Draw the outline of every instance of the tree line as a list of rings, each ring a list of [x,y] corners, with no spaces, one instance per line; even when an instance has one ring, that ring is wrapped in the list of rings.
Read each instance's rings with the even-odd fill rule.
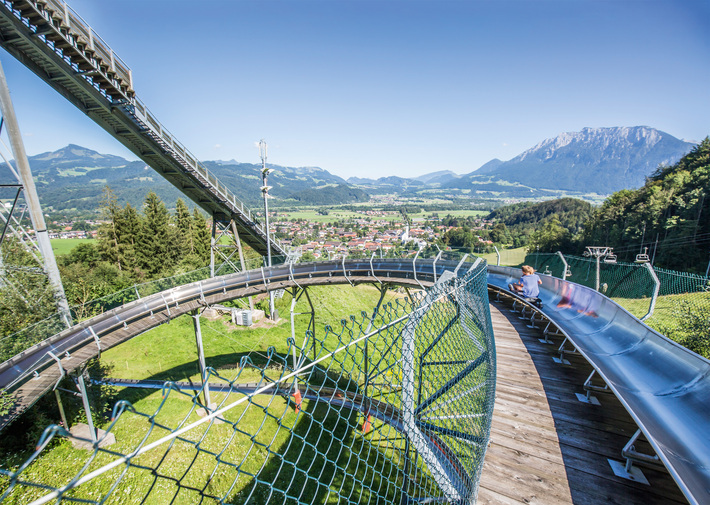
[[[171,214],[162,200],[153,192],[148,193],[140,210],[128,203],[121,207],[113,191],[106,187],[102,197],[100,211],[103,222],[99,228],[96,241],[78,244],[70,253],[57,258],[65,292],[70,306],[79,305],[143,282],[191,271],[209,264],[211,236],[206,219],[196,208],[192,213],[182,199],[177,200],[175,212]],[[5,284],[0,286],[0,330],[4,336],[55,313],[51,290],[41,269],[24,244],[16,240],[6,239],[2,249],[3,266],[8,273]]]

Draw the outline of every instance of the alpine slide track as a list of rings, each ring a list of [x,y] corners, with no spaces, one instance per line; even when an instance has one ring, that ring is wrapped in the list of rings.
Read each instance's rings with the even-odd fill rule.
[[[105,472],[121,466],[126,472],[140,456],[161,445],[188,441],[187,433],[202,425],[227,424],[234,429],[229,439],[246,435],[247,446],[264,449],[262,471],[276,454],[227,415],[236,406],[255,405],[281,428],[285,421],[269,411],[275,397],[284,398],[313,424],[322,411],[302,403],[310,401],[344,417],[356,412],[363,420],[361,441],[370,429],[381,434],[390,429],[399,442],[380,453],[369,446],[382,466],[374,469],[369,458],[355,459],[366,467],[358,475],[371,480],[335,486],[333,475],[319,474],[327,491],[350,502],[553,504],[710,503],[710,363],[652,330],[604,295],[568,281],[542,275],[541,308],[507,291],[507,285],[521,274],[515,269],[449,259],[372,259],[280,265],[215,277],[148,296],[70,327],[0,364],[0,385],[17,399],[12,413],[1,420],[3,427],[104,351],[188,312],[199,321],[199,311],[215,304],[281,289],[303,292],[312,286],[371,283],[382,287],[380,303],[388,286],[404,286],[419,291],[400,311],[378,305],[370,316],[344,321],[337,350],[329,349],[310,332],[301,347],[291,338],[287,355],[270,357],[257,382],[221,381],[201,358],[202,382],[196,389],[204,398],[226,392],[217,406],[205,400],[201,419],[167,430],[161,439],[143,442],[127,453],[113,452],[94,436],[89,441],[91,460],[108,454],[115,458],[97,471],[87,463],[69,482],[40,482],[26,473],[34,458],[16,468],[2,469],[0,502],[28,487],[42,492],[32,502],[81,501],[105,503],[122,478],[100,499],[72,494]],[[204,209],[218,223],[259,252],[286,253],[249,210],[158,122],[135,94],[131,70],[75,12],[59,0],[1,0],[0,5],[0,45]],[[314,496],[289,494],[297,483],[295,466],[285,490],[202,445],[190,440],[198,455],[209,454],[217,463],[209,479],[226,467],[255,480],[246,501],[315,502]],[[190,393],[191,385],[111,380],[121,387],[162,388],[165,396]],[[38,455],[55,434],[70,435],[63,427],[49,427],[38,447]],[[133,407],[120,401],[114,412],[114,423]],[[200,495],[226,502],[231,495],[213,495],[206,484]],[[364,369],[365,384],[353,384],[351,371]],[[340,368],[336,378],[327,379],[334,363]],[[152,430],[157,426],[155,416],[145,415]],[[315,447],[307,436],[300,440],[304,448]],[[308,470],[321,454],[316,449]],[[159,463],[149,471],[159,476]],[[288,461],[282,454],[279,472]],[[84,374],[74,376],[83,387]],[[198,407],[200,395],[190,397]],[[295,440],[299,428],[289,430]]]

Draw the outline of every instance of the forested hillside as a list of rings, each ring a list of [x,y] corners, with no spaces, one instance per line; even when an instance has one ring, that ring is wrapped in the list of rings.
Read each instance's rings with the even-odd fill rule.
[[[567,250],[576,246],[575,240],[580,236],[585,222],[592,214],[593,209],[590,203],[572,198],[564,198],[534,203],[526,202],[503,206],[490,213],[485,219],[486,223],[482,223],[475,217],[462,218],[449,215],[441,219],[441,225],[454,228],[446,231],[441,238],[443,244],[451,247],[469,249],[482,246],[483,242],[490,241],[503,247],[518,247],[527,246],[532,250],[548,251]],[[487,243],[483,250],[489,250]]]
[[[572,198],[562,198],[536,203],[527,202],[505,206],[495,210],[489,215],[487,219],[503,222],[508,227],[519,227],[539,226],[556,217],[562,226],[574,234],[581,231],[584,224],[591,215],[593,209],[591,203]]]
[[[336,186],[330,186],[322,188],[311,188],[289,194],[289,199],[315,205],[335,205],[359,202],[365,202],[370,199],[369,195],[362,190],[348,185],[341,184]]]
[[[649,247],[649,255],[655,254],[655,265],[673,269],[704,273],[708,264],[710,245],[710,143],[710,136],[706,138],[675,165],[659,168],[639,190],[623,190],[611,195],[597,211],[585,227],[584,240],[585,245],[612,246],[620,259],[631,260],[645,247]]]

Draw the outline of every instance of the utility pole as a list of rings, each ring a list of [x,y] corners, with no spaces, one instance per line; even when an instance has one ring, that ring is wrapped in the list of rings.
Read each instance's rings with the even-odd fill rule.
[[[272,265],[269,222],[268,203],[268,193],[271,188],[267,182],[268,175],[274,171],[266,167],[266,162],[268,151],[266,140],[261,139],[259,143],[260,155],[262,163],[262,183],[261,191],[263,195],[265,214],[265,229],[267,249],[267,266],[271,267]],[[279,319],[275,313],[273,292],[269,291],[269,307],[271,319],[275,321],[275,320]]]
[[[272,267],[270,240],[268,205],[268,191],[273,188],[268,186],[267,181],[268,175],[274,170],[266,168],[266,163],[268,147],[265,140],[261,139],[259,143],[260,155],[262,163],[262,178],[263,184],[261,188],[261,191],[263,195],[265,214],[265,230],[267,242],[267,255],[268,261],[267,266]]]
[[[586,246],[586,248],[590,255],[596,258],[596,276],[595,287],[596,291],[599,291],[600,283],[600,258],[607,255],[610,251],[609,247]]]
[[[15,113],[4,72],[0,63],[0,106],[3,118],[6,125],[13,154],[29,211],[32,224],[35,231],[35,238],[43,259],[44,267],[54,294],[55,302],[59,311],[63,316],[67,325],[72,326],[71,314],[57,265],[52,248],[43,214],[22,139],[20,130]]]

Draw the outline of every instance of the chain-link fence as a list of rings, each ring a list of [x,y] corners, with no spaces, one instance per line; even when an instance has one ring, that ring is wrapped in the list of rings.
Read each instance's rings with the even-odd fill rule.
[[[212,503],[432,503],[439,502],[474,503],[489,433],[495,390],[495,351],[486,288],[486,265],[482,263],[463,278],[441,279],[434,287],[414,295],[415,300],[401,299],[382,305],[370,315],[363,312],[315,335],[308,331],[301,345],[289,338],[287,351],[244,356],[233,377],[209,368],[207,384],[190,389],[190,384],[165,382],[161,397],[149,402],[120,401],[114,406],[112,418],[96,442],[76,437],[57,425],[46,428],[34,454],[27,461],[12,468],[0,468],[0,500],[4,503]],[[72,449],[61,437],[89,444],[89,451]],[[113,435],[117,443],[103,445]],[[208,390],[211,404],[203,399]]]
[[[644,322],[664,335],[699,354],[710,359],[710,278],[694,274],[652,267],[647,263],[632,263],[610,262],[608,257],[601,257],[599,263],[599,290],[638,318],[645,318]],[[527,255],[524,263],[532,266],[539,272],[562,278],[565,271],[565,260],[568,268],[568,280],[593,288],[597,287],[597,260],[592,257],[564,256],[564,261],[560,254],[540,253]]]

